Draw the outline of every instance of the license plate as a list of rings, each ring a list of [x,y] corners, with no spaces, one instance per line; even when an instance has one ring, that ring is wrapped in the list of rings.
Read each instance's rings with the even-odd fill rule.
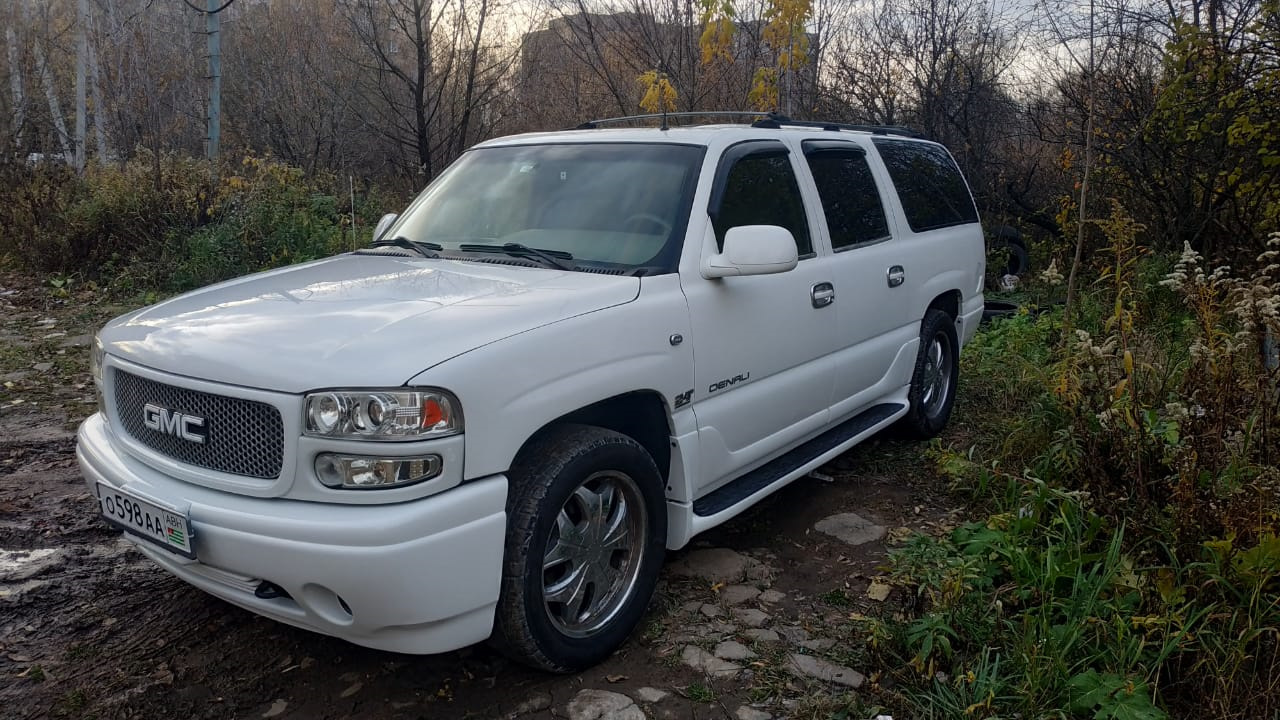
[[[160,506],[122,490],[98,483],[97,490],[101,513],[106,520],[132,534],[175,553],[194,559],[195,554],[193,549],[190,524],[185,514],[173,509]]]

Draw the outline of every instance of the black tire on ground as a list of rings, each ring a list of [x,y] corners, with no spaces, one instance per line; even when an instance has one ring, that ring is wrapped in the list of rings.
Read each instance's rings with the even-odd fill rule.
[[[998,246],[1007,252],[1008,260],[1002,274],[1020,276],[1026,274],[1030,268],[1030,258],[1028,250],[1021,240],[1007,241]]]
[[[508,528],[503,571],[492,644],[515,660],[551,672],[574,672],[601,662],[621,646],[641,620],[651,598],[664,559],[666,535],[666,508],[662,478],[650,455],[632,438],[604,428],[581,425],[565,425],[552,428],[525,448],[511,469],[507,504]]]
[[[1019,306],[1014,303],[990,300],[985,300],[982,321],[982,323],[989,323],[992,319],[1004,317],[1009,317],[1017,313]]]
[[[1026,244],[1018,230],[1011,226],[1003,225],[997,227],[994,232],[991,246],[993,250],[1005,250],[1008,258],[1005,267],[1001,269],[1000,275],[1010,275],[1021,276],[1030,271],[1030,255]]]
[[[909,411],[898,423],[898,428],[908,437],[924,439],[937,435],[947,423],[953,407],[959,371],[958,360],[958,341],[954,321],[947,313],[932,307],[926,314],[922,322],[921,341],[909,391]]]

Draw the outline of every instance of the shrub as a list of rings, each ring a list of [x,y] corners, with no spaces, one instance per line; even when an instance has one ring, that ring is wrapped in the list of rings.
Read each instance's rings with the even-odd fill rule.
[[[1240,275],[1223,266],[1212,269],[1189,247],[1179,257],[1153,256],[1137,241],[1144,229],[1116,205],[1099,225],[1105,238],[1092,291],[1084,294],[1072,335],[1062,339],[1062,312],[1025,313],[985,328],[962,357],[967,390],[958,418],[967,431],[964,448],[936,446],[933,457],[955,486],[985,501],[992,516],[940,540],[920,538],[891,561],[899,583],[919,589],[922,603],[893,630],[886,650],[918,671],[905,679],[915,707],[935,716],[1130,717],[1196,716],[1235,718],[1274,717],[1280,710],[1280,503],[1280,427],[1280,373],[1266,356],[1280,334],[1280,235],[1275,235],[1252,269]],[[945,671],[950,681],[931,680],[934,667]]]
[[[0,253],[32,271],[66,276],[76,274],[125,291],[150,290],[179,291],[263,269],[322,257],[353,246],[350,199],[331,174],[305,175],[299,170],[269,159],[251,158],[214,170],[205,162],[176,156],[155,157],[144,152],[124,165],[89,167],[81,178],[59,167],[7,168],[13,180],[0,194],[5,232],[0,233]],[[372,226],[383,208],[395,204],[375,191],[364,191],[356,202],[357,233]]]

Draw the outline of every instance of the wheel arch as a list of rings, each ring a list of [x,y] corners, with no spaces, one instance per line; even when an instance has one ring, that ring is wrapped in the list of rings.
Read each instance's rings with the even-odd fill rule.
[[[610,397],[569,412],[547,422],[531,434],[521,445],[515,456],[520,458],[534,442],[552,428],[567,424],[589,425],[609,429],[632,438],[648,452],[657,467],[665,486],[670,474],[672,429],[670,411],[663,396],[654,389],[631,391]]]
[[[954,321],[960,316],[960,312],[962,300],[962,294],[960,290],[952,289],[938,295],[932,299],[922,314],[922,318],[931,309],[938,309],[947,314]]]

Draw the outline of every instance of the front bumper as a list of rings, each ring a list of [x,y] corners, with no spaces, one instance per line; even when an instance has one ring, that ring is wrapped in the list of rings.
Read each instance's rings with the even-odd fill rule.
[[[387,505],[351,505],[249,497],[198,486],[173,479],[119,451],[101,415],[93,415],[78,430],[77,459],[92,494],[97,481],[188,512],[197,560],[189,560],[126,534],[146,556],[181,579],[209,593],[263,616],[372,648],[418,654],[450,651],[484,640],[490,633],[499,590],[506,525],[505,512],[507,478],[496,474],[423,499]],[[263,598],[254,593],[264,580],[284,590],[290,597]]]

